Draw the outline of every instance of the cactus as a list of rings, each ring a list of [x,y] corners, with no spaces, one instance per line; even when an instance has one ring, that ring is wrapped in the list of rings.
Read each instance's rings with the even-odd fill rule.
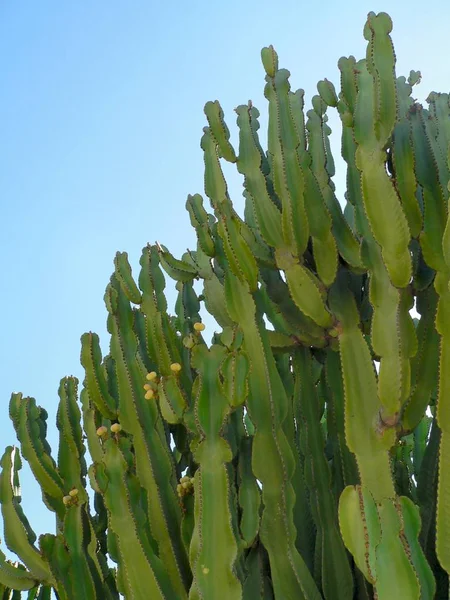
[[[48,599],[53,591],[60,600],[140,599],[185,600],[284,600],[417,599],[448,598],[450,563],[450,217],[447,209],[450,187],[450,95],[431,92],[426,109],[410,97],[421,73],[397,77],[389,15],[369,13],[363,33],[367,43],[367,56],[358,62],[353,56],[339,59],[340,91],[327,79],[320,80],[310,111],[304,112],[304,90],[293,91],[272,45],[261,50],[269,117],[267,153],[259,142],[259,111],[250,103],[236,107],[239,147],[234,149],[219,101],[205,104],[206,125],[201,140],[210,213],[201,194],[188,195],[186,206],[198,244],[178,259],[160,242],[143,247],[138,278],[134,276],[126,253],[117,253],[105,297],[110,345],[104,357],[96,333],[85,333],[81,339],[81,362],[86,374],[79,395],[76,377],[61,379],[57,417],[59,448],[55,456],[46,439],[47,413],[33,398],[12,394],[9,409],[20,447],[8,446],[1,461],[0,492],[5,544],[20,562],[12,562],[0,551],[0,597]],[[21,506],[19,475],[22,457],[29,462],[47,508],[55,514],[55,531],[37,538]],[[336,194],[327,110],[337,110],[342,124],[342,153],[347,169],[346,205],[343,210]],[[244,179],[245,215],[236,213],[222,169],[222,160],[233,163]],[[170,314],[165,295],[166,277],[175,281],[178,301]],[[211,320],[218,330],[210,334]]]

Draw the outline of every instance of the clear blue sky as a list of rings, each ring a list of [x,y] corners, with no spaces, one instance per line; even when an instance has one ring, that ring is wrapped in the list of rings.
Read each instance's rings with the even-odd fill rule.
[[[264,78],[259,49],[272,42],[280,56],[280,65],[291,70],[293,87],[303,87],[310,99],[318,80],[325,77],[338,84],[337,60],[343,55],[364,56],[365,46],[362,30],[368,12],[386,10],[393,18],[398,74],[409,74],[410,69],[422,70],[423,79],[415,94],[423,101],[431,90],[447,92],[450,87],[450,63],[446,52],[450,14],[449,0],[372,2],[363,1],[304,3],[286,0],[251,2],[200,0],[167,2],[106,0],[67,2],[4,0],[0,3],[0,195],[1,217],[0,248],[2,259],[0,294],[2,333],[0,341],[0,450],[16,441],[6,411],[12,390],[35,397],[50,413],[49,439],[57,453],[55,417],[59,378],[70,373],[81,378],[79,335],[88,330],[98,331],[106,348],[104,290],[112,271],[115,251],[126,250],[136,270],[142,246],[158,239],[179,256],[194,239],[184,205],[188,193],[203,192],[203,164],[199,141],[205,121],[202,108],[207,100],[220,99],[235,142],[236,134],[234,107],[251,99],[265,116]],[[40,493],[23,468],[24,508],[37,533],[54,530],[54,518],[40,505]],[[237,207],[241,207],[239,177],[232,175],[230,188]],[[344,173],[340,170],[336,178],[341,190]]]

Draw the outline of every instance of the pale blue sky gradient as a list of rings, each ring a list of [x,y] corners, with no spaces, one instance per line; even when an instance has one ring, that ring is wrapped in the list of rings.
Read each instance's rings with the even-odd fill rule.
[[[158,239],[178,256],[195,241],[184,206],[187,193],[203,192],[203,159],[199,143],[205,121],[202,108],[207,100],[220,99],[234,142],[237,138],[233,108],[252,99],[266,121],[266,102],[263,96],[264,78],[259,49],[272,42],[280,56],[280,65],[291,70],[293,88],[304,87],[308,103],[318,80],[326,77],[338,85],[337,60],[344,55],[364,56],[365,46],[362,31],[368,11],[387,11],[394,20],[393,38],[398,59],[397,73],[408,75],[411,68],[421,70],[423,79],[415,94],[422,102],[431,90],[448,92],[450,87],[450,62],[448,56],[449,1],[428,2],[297,2],[286,0],[252,2],[214,1],[169,2],[100,0],[68,2],[4,0],[0,3],[0,227],[2,336],[0,342],[0,450],[16,441],[6,412],[12,390],[35,397],[49,412],[49,439],[56,457],[57,441],[55,419],[59,379],[66,374],[84,377],[79,363],[80,335],[89,329],[98,332],[106,349],[104,291],[112,270],[115,251],[127,251],[136,272],[142,246]],[[38,490],[24,467],[23,506],[37,534],[54,530],[54,516],[42,507]],[[239,176],[232,174],[229,188],[238,209],[242,206]],[[338,161],[337,185],[341,193],[345,175]],[[339,151],[339,138],[333,146]]]

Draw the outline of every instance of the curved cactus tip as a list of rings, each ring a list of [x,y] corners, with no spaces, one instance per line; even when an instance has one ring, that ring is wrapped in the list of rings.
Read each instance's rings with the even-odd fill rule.
[[[330,81],[325,78],[325,79],[318,82],[317,87],[318,92],[321,98],[326,105],[334,107],[337,107],[338,102],[338,98],[334,86]]]
[[[275,50],[272,45],[268,46],[269,47],[264,47],[261,51],[261,55],[263,66],[266,72],[269,77],[274,77],[276,72],[278,69],[278,56]]]

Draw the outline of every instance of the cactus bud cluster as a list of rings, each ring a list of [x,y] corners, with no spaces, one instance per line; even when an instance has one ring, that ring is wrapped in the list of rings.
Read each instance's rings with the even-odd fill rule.
[[[192,494],[194,490],[194,477],[184,476],[180,478],[180,481],[177,485],[177,492],[179,497],[182,498],[188,494]]]

